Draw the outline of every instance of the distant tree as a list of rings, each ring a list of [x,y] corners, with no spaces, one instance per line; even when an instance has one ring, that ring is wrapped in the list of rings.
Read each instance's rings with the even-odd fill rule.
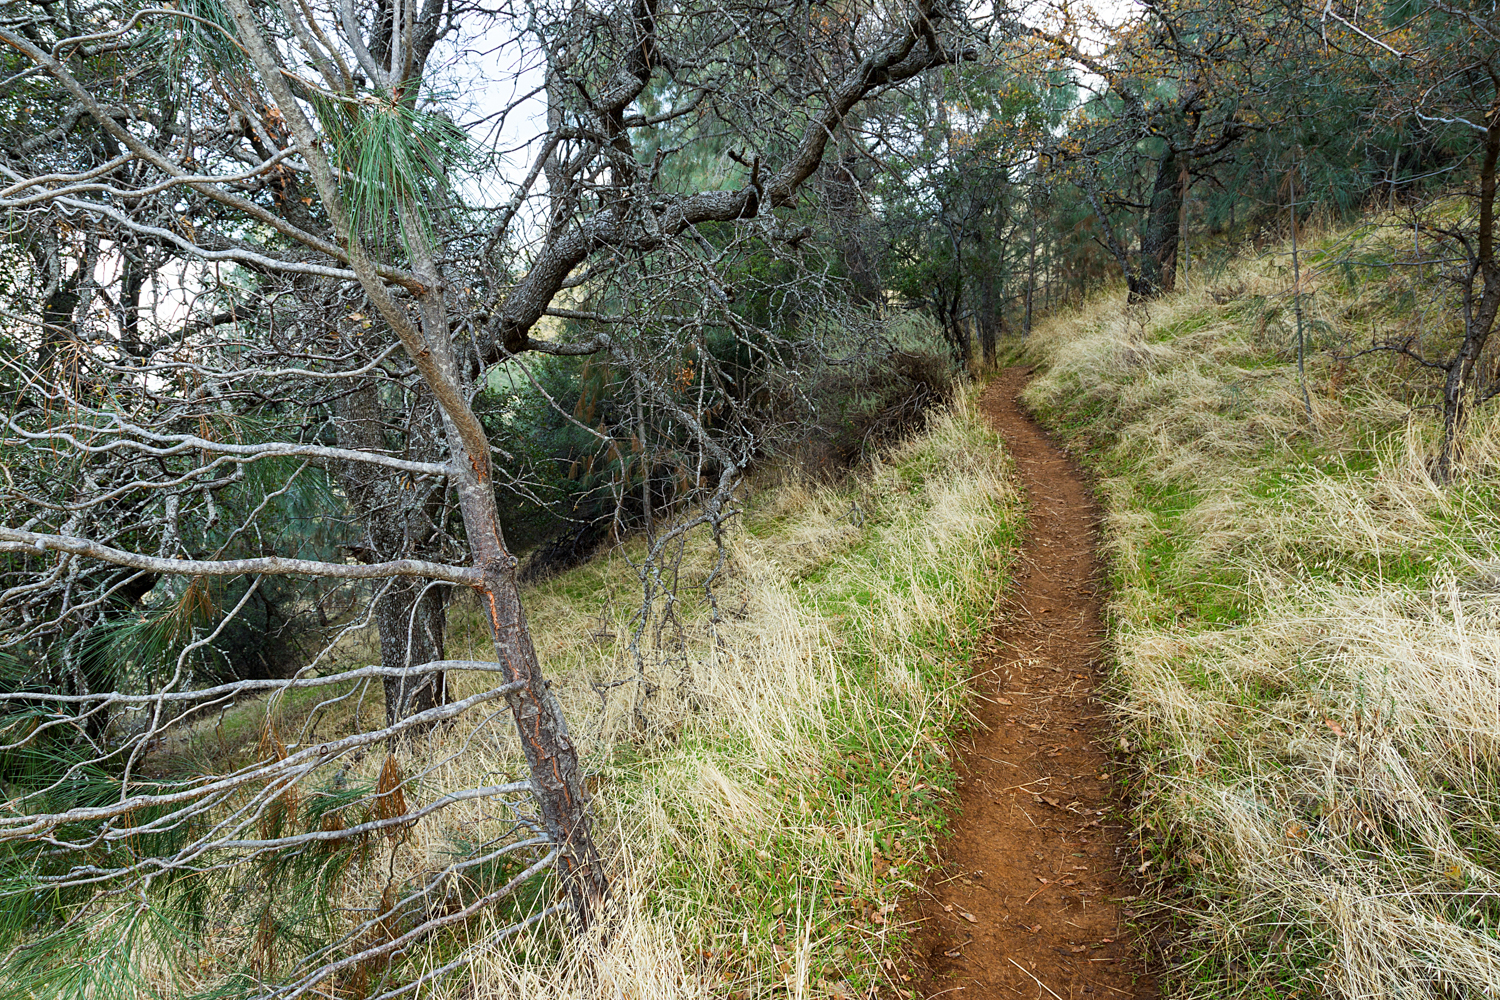
[[[957,359],[967,363],[976,333],[983,363],[992,364],[1015,301],[1024,299],[1035,284],[1039,227],[1031,215],[1028,198],[1040,196],[1033,181],[1051,130],[1057,128],[1073,94],[1066,70],[1049,63],[1034,44],[1024,39],[1001,48],[993,64],[955,68],[938,87],[935,82],[882,112],[905,121],[905,144],[882,151],[887,168],[880,183],[891,285],[908,302],[927,310],[941,323]]]
[[[1215,182],[1215,173],[1233,161],[1236,148],[1250,136],[1282,127],[1307,106],[1295,97],[1298,73],[1306,73],[1309,47],[1298,12],[1274,2],[1250,5],[1211,0],[1164,4],[1150,0],[1119,23],[1107,25],[1063,6],[1050,24],[1035,28],[1035,35],[1084,71],[1083,82],[1093,91],[1055,147],[1098,221],[1100,238],[1122,271],[1133,301],[1149,300],[1174,289],[1186,193],[1198,181]]]

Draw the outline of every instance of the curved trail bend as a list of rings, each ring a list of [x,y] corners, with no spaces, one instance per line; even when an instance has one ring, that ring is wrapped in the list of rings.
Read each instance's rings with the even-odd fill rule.
[[[1028,526],[1014,584],[991,637],[992,651],[976,673],[976,727],[961,749],[961,809],[945,851],[946,870],[927,887],[923,926],[914,943],[929,975],[923,993],[958,1000],[1023,997],[1044,1000],[1155,998],[1158,993],[1142,962],[1128,922],[1133,889],[1121,872],[1129,850],[1103,742],[1110,737],[1103,707],[1095,698],[1105,638],[1099,593],[1098,510],[1082,473],[1018,405],[1031,370],[1011,367],[992,382],[979,404],[1013,455],[1028,506]]]

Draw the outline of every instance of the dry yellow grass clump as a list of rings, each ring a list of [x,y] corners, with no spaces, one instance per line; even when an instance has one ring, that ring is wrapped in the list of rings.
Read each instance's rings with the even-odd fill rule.
[[[728,542],[729,558],[716,594],[722,620],[715,626],[699,584],[717,557],[709,538],[694,536],[684,557],[675,624],[643,635],[644,677],[628,647],[638,590],[630,546],[535,586],[526,598],[536,642],[596,782],[597,828],[607,846],[619,919],[607,942],[563,943],[555,926],[487,948],[466,974],[438,983],[436,996],[637,998],[757,995],[783,988],[798,997],[847,995],[889,974],[900,897],[920,875],[953,785],[943,737],[964,713],[966,664],[1010,559],[1019,517],[1004,453],[967,394],[923,433],[879,457],[869,469],[839,486],[815,485],[785,471],[761,475]],[[491,724],[478,741],[459,727],[422,749],[425,761],[404,761],[409,774],[428,770],[416,800],[522,773],[518,743],[505,726]],[[480,802],[442,812],[440,830],[418,823],[412,867],[435,863],[456,832],[478,840],[497,822]],[[485,655],[482,627],[456,610],[449,655]]]
[[[1164,915],[1185,934],[1176,984],[1184,995],[1488,996],[1500,989],[1500,677],[1500,419],[1486,409],[1467,431],[1465,475],[1444,487],[1428,476],[1435,434],[1424,377],[1385,354],[1341,361],[1372,329],[1411,321],[1380,286],[1317,272],[1302,301],[1312,340],[1305,374],[1313,420],[1307,420],[1295,359],[1295,323],[1284,259],[1240,263],[1227,274],[1141,310],[1107,294],[1038,328],[1030,348],[1047,366],[1028,399],[1092,456],[1109,509],[1117,711],[1141,769],[1139,816],[1156,854],[1139,858],[1141,872],[1160,872]],[[1332,232],[1321,246],[1350,237]]]

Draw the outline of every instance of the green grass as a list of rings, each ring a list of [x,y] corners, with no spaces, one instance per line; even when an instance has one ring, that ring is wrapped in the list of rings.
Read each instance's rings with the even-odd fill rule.
[[[615,934],[591,950],[557,946],[551,930],[483,955],[472,976],[546,997],[598,992],[602,975],[625,996],[844,996],[874,988],[907,991],[901,961],[908,901],[932,864],[957,796],[948,740],[967,723],[969,669],[997,593],[1006,586],[1022,522],[1000,439],[984,427],[969,387],[953,410],[842,482],[811,481],[791,469],[762,469],[731,529],[717,596],[723,620],[711,630],[699,583],[718,557],[707,537],[693,536],[681,564],[680,645],[642,647],[650,696],[634,685],[604,686],[636,670],[628,641],[638,588],[627,556],[639,559],[639,541],[529,588],[525,598],[539,653],[569,718],[596,791],[597,833],[608,857],[619,913]],[[483,645],[478,617],[460,607],[450,619],[451,653]],[[473,764],[508,773],[520,749],[507,739],[504,759]]]
[[[911,898],[932,866],[957,795],[949,742],[968,722],[970,666],[1010,572],[1023,521],[1003,448],[977,412],[971,385],[949,412],[840,483],[814,482],[787,469],[761,470],[742,515],[731,524],[718,596],[724,619],[713,627],[698,587],[719,556],[707,536],[692,535],[680,569],[679,643],[648,640],[642,649],[653,695],[632,684],[604,687],[636,669],[628,644],[641,540],[526,589],[524,598],[538,651],[567,717],[595,795],[595,835],[609,869],[615,906],[609,937],[575,940],[560,919],[482,948],[470,967],[430,984],[433,998],[465,996],[473,983],[526,996],[837,997],[870,990],[909,995],[902,958]],[[0,995],[129,997],[242,995],[311,948],[428,884],[437,871],[512,830],[504,808],[482,798],[453,805],[393,837],[369,836],[333,848],[265,854],[156,887],[148,906],[102,911],[41,947],[16,952]],[[375,748],[286,790],[251,829],[265,838],[286,830],[346,828],[373,815],[372,788],[388,763],[405,775],[408,806],[525,773],[519,738],[502,707],[486,723],[473,716],[394,749]],[[340,735],[358,726],[351,699],[315,719],[317,703],[346,689],[339,684],[244,703],[203,719],[153,752],[148,769],[182,782],[275,753],[262,736],[269,721],[280,742]],[[556,897],[556,880],[544,875],[466,925],[424,940],[389,966],[394,977],[414,977]],[[490,643],[478,610],[460,600],[449,609],[448,656],[487,659]],[[40,916],[18,895],[0,923],[34,945],[44,924],[82,904],[70,897]],[[518,860],[466,871],[444,905],[476,898],[517,873]],[[331,669],[362,665],[377,656],[373,635],[350,635],[328,660]],[[360,964],[326,984],[337,995],[355,997],[372,985]],[[100,958],[90,966],[68,979],[47,966],[68,955]],[[489,685],[485,676],[456,671],[449,679],[459,697]],[[365,726],[383,710],[378,682],[371,684],[362,710]],[[161,846],[142,833],[105,848],[118,853]],[[413,909],[389,918],[403,927],[420,915]]]

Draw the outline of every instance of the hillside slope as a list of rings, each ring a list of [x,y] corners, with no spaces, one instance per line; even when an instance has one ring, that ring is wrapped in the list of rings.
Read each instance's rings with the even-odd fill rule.
[[[1427,472],[1435,452],[1430,387],[1413,365],[1386,354],[1349,357],[1371,330],[1420,321],[1381,278],[1316,270],[1301,299],[1310,343],[1303,396],[1297,365],[1295,304],[1282,260],[1251,261],[1148,307],[1125,307],[1122,295],[1106,294],[1039,326],[1023,351],[1043,366],[1026,400],[1093,467],[1107,512],[1106,543],[1112,566],[1111,632],[1117,658],[1113,685],[1123,747],[1138,761],[1138,819],[1152,852],[1137,859],[1141,873],[1155,874],[1162,918],[1171,928],[1175,991],[1186,996],[1476,996],[1500,989],[1500,837],[1500,571],[1500,422],[1491,406],[1467,430],[1465,475],[1453,486],[1438,486]],[[1328,234],[1318,250],[1351,235]]]
[[[640,599],[638,540],[530,587],[525,597],[538,648],[585,760],[617,909],[609,939],[575,940],[556,919],[485,948],[474,963],[423,990],[430,997],[700,997],[910,995],[896,961],[912,916],[905,905],[933,861],[957,782],[947,738],[967,720],[969,666],[1012,565],[1022,518],[1007,455],[975,407],[976,387],[968,386],[948,411],[838,484],[819,484],[787,469],[763,469],[726,537],[725,563],[706,534],[690,535],[680,565],[675,615],[644,633],[639,664],[628,645]],[[453,806],[389,846],[389,859],[351,867],[333,889],[350,912],[418,883],[470,846],[503,835],[512,821],[482,800]],[[439,732],[396,753],[417,802],[525,772],[515,731],[482,721]],[[458,604],[450,613],[450,656],[484,656],[490,638],[477,608]],[[528,911],[497,906],[466,932],[478,942]],[[407,956],[403,975],[438,967],[449,957],[438,943]],[[373,754],[347,776],[351,786],[373,785],[382,762]],[[318,723],[320,734],[358,725],[357,707]],[[313,723],[290,715],[272,720],[280,732],[310,729]],[[450,681],[458,698],[486,680],[464,674]],[[519,903],[539,910],[556,890],[546,885]],[[702,584],[716,572],[717,624]],[[350,997],[369,987],[362,981],[345,985]]]

